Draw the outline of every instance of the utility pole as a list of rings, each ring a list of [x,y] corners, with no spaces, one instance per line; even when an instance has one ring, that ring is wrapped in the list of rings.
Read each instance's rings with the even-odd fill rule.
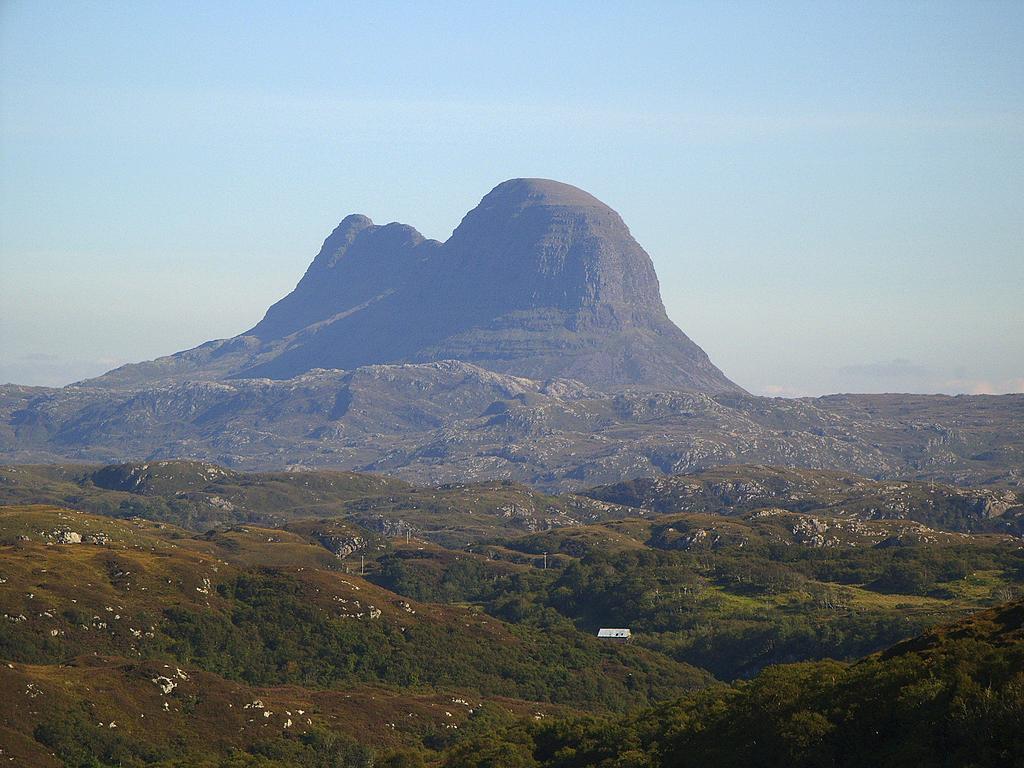
[[[360,575],[364,575],[365,571],[364,566],[365,565],[364,560],[364,555],[361,555],[360,558],[361,562],[360,569]]]
[[[547,558],[548,552],[544,551],[544,559],[543,564],[544,562],[543,569],[546,570],[547,568]]]

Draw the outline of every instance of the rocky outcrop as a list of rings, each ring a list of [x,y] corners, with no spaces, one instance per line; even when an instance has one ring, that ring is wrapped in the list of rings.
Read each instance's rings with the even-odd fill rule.
[[[66,529],[61,529],[54,531],[52,535],[55,542],[59,544],[75,544],[82,543],[82,537],[80,533]]]
[[[341,559],[345,558],[354,553],[367,548],[367,541],[362,537],[354,534],[346,536],[324,531],[316,530],[311,533],[324,547]]]

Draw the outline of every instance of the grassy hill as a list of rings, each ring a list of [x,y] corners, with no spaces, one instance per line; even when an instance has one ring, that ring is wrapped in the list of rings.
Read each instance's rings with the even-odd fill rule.
[[[317,708],[323,692],[359,692],[367,686],[386,686],[392,699],[401,691],[436,702],[439,695],[479,703],[515,700],[520,711],[541,702],[577,708],[625,708],[708,683],[710,675],[641,647],[604,645],[565,622],[542,628],[509,624],[470,608],[422,603],[401,597],[341,568],[337,557],[320,543],[296,532],[245,525],[202,536],[158,521],[113,519],[47,506],[0,507],[0,655],[26,699],[1,727],[18,734],[12,743],[41,742],[73,762],[71,743],[95,744],[126,765],[146,762],[153,755],[175,754],[174,741],[160,741],[140,719],[157,702],[166,701],[187,714],[207,713],[212,708],[242,709],[267,689],[295,688],[274,711],[310,710],[326,725],[341,703],[326,713]],[[232,712],[227,725],[208,724],[209,739],[200,727],[195,749],[249,749],[254,743],[235,727],[243,712]],[[378,730],[394,720],[392,708],[365,704],[365,714]],[[97,723],[119,723],[113,747],[95,733]],[[89,679],[104,692],[97,696],[73,685],[75,679]],[[340,727],[350,735],[366,739],[356,720]],[[73,732],[46,735],[66,722]],[[306,731],[292,715],[294,734]],[[410,730],[419,741],[427,730]],[[160,694],[169,680],[175,687]]]
[[[18,693],[0,713],[0,750],[29,764],[270,766],[453,765],[535,765],[672,765],[666,744],[715,756],[715,765],[756,764],[763,756],[719,716],[726,711],[760,740],[774,763],[837,765],[831,733],[868,738],[829,708],[830,696],[855,711],[862,699],[895,716],[910,717],[871,696],[917,696],[919,667],[975,643],[981,660],[995,646],[995,658],[1019,645],[1019,612],[976,613],[1022,596],[1024,552],[1006,521],[1015,515],[1013,492],[878,482],[832,473],[741,467],[593,490],[593,496],[552,496],[505,481],[422,487],[371,475],[331,472],[244,473],[204,463],[175,461],[98,466],[0,467],[0,603],[0,686]],[[876,664],[899,673],[879,691],[852,672]],[[593,637],[600,626],[631,627],[631,644],[604,644]],[[775,686],[799,709],[771,715]],[[758,732],[757,707],[769,709],[772,733]],[[697,731],[705,727],[729,744],[716,747]],[[938,629],[973,613],[973,621]],[[946,707],[948,698],[921,705]]]
[[[1024,706],[1024,603],[1015,602],[984,611],[851,665],[825,661],[768,668],[755,679],[694,694],[675,703],[622,718],[585,718],[539,722],[522,721],[498,733],[468,739],[448,752],[443,763],[446,768],[476,768],[501,763],[538,768],[587,768],[601,766],[642,766],[646,768],[682,768],[702,766],[884,767],[893,766],[1016,766],[1024,764],[1024,742],[1020,730]]]
[[[413,486],[383,476],[330,471],[312,472],[239,473],[210,463],[187,461],[154,461],[102,466],[72,464],[12,466],[0,467],[0,504],[52,504],[113,517],[141,516],[199,530],[250,522],[274,525],[295,517],[341,513],[345,502],[366,496],[409,491]]]
[[[411,533],[456,548],[477,540],[637,513],[586,497],[548,495],[527,487],[502,481],[420,488],[381,475],[326,471],[255,473],[237,472],[208,463],[184,461],[155,461],[104,466],[72,465],[0,466],[0,504],[50,504],[113,517],[145,517],[200,531],[245,523],[279,526],[290,520],[315,517],[347,518],[364,528],[388,535]]]
[[[751,676],[766,665],[824,658],[854,659],[975,609],[1018,596],[1024,579],[1024,560],[1018,539],[1005,535],[956,533],[932,529],[912,521],[824,517],[772,509],[727,517],[703,514],[658,515],[561,528],[474,545],[470,553],[396,546],[382,555],[370,578],[402,594],[424,600],[479,604],[490,613],[514,622],[540,624],[557,615],[590,634],[603,626],[631,627],[635,643],[709,670],[722,679]]]

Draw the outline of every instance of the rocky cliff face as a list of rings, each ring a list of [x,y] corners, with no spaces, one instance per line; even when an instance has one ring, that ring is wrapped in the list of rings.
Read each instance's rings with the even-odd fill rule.
[[[500,184],[468,214],[444,247],[446,283],[439,292],[450,295],[466,313],[466,326],[422,349],[416,357],[422,361],[449,358],[469,361],[493,370],[538,379],[554,377],[575,378],[606,390],[629,385],[711,392],[739,391],[710,361],[705,353],[667,318],[652,260],[633,238],[617,213],[590,195],[574,187],[545,180],[521,179]]]
[[[538,179],[516,179],[499,184],[465,218],[445,244],[426,239],[414,229],[402,224],[374,225],[366,216],[350,215],[333,231],[293,292],[271,307],[262,321],[244,334],[149,363],[124,367],[90,383],[107,387],[194,379],[260,378],[289,379],[316,368],[349,370],[371,364],[460,360],[502,373],[538,379],[572,378],[601,389],[666,388],[717,393],[740,391],[666,315],[651,258],[634,240],[619,215],[588,193],[563,183]]]

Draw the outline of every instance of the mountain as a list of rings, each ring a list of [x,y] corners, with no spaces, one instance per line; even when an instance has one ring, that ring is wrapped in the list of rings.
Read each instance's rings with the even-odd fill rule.
[[[316,468],[382,472],[416,483],[513,480],[549,490],[573,490],[640,477],[691,473],[730,463],[848,471],[875,479],[926,480],[962,485],[1004,484],[1018,487],[1024,479],[1024,395],[989,396],[851,395],[790,399],[752,397],[728,380],[666,316],[652,263],[615,211],[576,187],[545,180],[519,179],[499,184],[469,213],[445,244],[431,241],[404,224],[374,225],[366,216],[347,216],[331,234],[297,286],[248,332],[62,388],[0,386],[0,463],[123,462],[136,460],[199,459],[238,469]]]
[[[606,391],[634,387],[711,392],[741,392],[666,315],[652,261],[614,210],[577,187],[545,179],[514,179],[498,185],[466,216],[445,244],[427,239],[410,226],[396,223],[379,226],[363,215],[348,215],[331,234],[294,290],[269,309],[262,321],[247,332],[151,362],[125,366],[89,382],[93,386],[113,387],[190,380],[249,378],[290,379],[314,369],[353,369],[373,364],[419,363],[452,359],[471,363],[492,371],[535,379],[572,378]]]

